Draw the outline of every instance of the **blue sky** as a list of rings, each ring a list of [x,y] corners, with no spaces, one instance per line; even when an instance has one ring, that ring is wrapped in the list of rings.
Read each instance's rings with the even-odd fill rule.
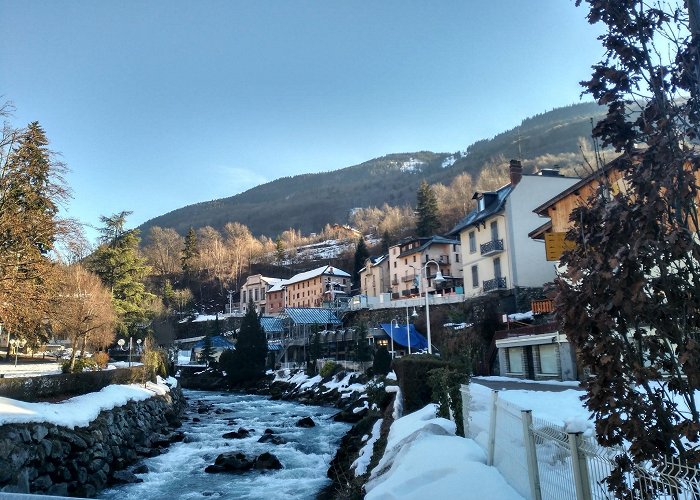
[[[72,1],[0,0],[0,96],[17,107],[11,123],[20,126],[37,119],[71,171],[67,179],[75,197],[66,211],[84,222],[97,225],[99,216],[132,209],[131,226],[188,204],[229,196],[279,177],[342,168],[390,153],[426,150],[451,153],[518,124],[523,118],[581,100],[578,82],[589,77],[590,67],[603,56],[595,28],[587,25],[584,8],[575,8],[573,1],[552,0],[440,1],[408,0],[326,1],[261,0],[181,1]]]

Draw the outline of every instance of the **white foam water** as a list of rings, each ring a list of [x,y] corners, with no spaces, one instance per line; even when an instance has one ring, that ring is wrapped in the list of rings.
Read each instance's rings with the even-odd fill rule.
[[[331,417],[337,410],[285,401],[274,401],[262,396],[242,395],[186,390],[185,395],[189,403],[187,416],[199,418],[200,422],[185,421],[181,429],[186,435],[186,442],[174,443],[165,454],[142,461],[150,472],[138,475],[144,482],[115,487],[102,491],[97,498],[116,500],[129,500],[222,499],[312,499],[329,482],[326,472],[343,435],[348,431],[350,425],[333,421]],[[239,451],[253,459],[265,451],[277,455],[284,469],[273,471],[253,471],[242,473],[204,473],[205,466],[213,464],[219,453]],[[287,440],[287,444],[257,443],[266,428]],[[250,437],[242,439],[225,439],[222,435],[240,428],[254,429]],[[317,425],[312,428],[299,428],[294,425],[303,416],[311,416]],[[212,407],[209,411],[199,414],[197,410],[199,404]]]

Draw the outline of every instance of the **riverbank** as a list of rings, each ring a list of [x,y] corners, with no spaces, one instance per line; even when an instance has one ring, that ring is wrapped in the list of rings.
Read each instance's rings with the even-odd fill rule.
[[[293,401],[308,405],[316,405],[337,408],[337,412],[333,417],[333,421],[350,423],[353,427],[345,434],[327,470],[327,476],[331,481],[318,495],[317,499],[326,500],[363,497],[363,487],[369,478],[369,473],[382,456],[390,426],[394,418],[393,404],[395,392],[386,392],[385,385],[395,385],[395,377],[368,377],[361,373],[341,371],[324,378],[319,375],[310,377],[302,371],[281,370],[268,373],[266,377],[256,382],[229,387],[222,374],[208,370],[181,377],[183,387],[220,390],[225,389],[251,394],[268,396],[275,400]]]
[[[2,492],[37,493],[65,496],[91,497],[110,483],[130,480],[133,475],[126,468],[144,457],[157,455],[170,444],[185,437],[175,429],[180,426],[180,414],[184,404],[181,392],[174,378],[155,383],[124,385],[111,385],[100,391],[68,399],[59,403],[29,403],[0,397],[0,486]]]

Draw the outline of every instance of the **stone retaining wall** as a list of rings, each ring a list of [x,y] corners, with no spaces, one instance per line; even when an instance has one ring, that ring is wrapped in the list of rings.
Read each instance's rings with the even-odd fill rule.
[[[179,418],[185,402],[178,386],[167,394],[104,411],[87,427],[71,429],[44,423],[8,424],[0,426],[0,491],[48,494],[63,496],[93,497],[99,490],[111,483],[119,480],[120,472],[140,458],[157,455],[172,442],[182,439],[182,434],[173,430],[180,425]]]

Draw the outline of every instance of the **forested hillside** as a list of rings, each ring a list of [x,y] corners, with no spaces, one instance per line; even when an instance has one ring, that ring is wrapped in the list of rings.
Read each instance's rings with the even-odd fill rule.
[[[451,153],[420,152],[393,154],[335,171],[281,178],[234,196],[187,206],[147,221],[140,228],[145,235],[152,226],[173,228],[183,236],[190,227],[211,226],[220,230],[227,222],[236,221],[247,226],[255,236],[266,235],[273,238],[286,229],[293,228],[303,233],[318,232],[328,223],[347,223],[350,210],[359,207],[380,206],[386,203],[393,206],[414,205],[418,185],[424,179],[430,183],[447,183],[465,171],[476,177],[483,167],[499,159],[522,158],[526,171],[539,167],[557,166],[571,170],[582,162],[579,143],[581,138],[590,138],[591,122],[603,114],[600,107],[592,103],[583,103],[560,108],[525,119],[520,125],[489,139],[479,140],[461,152]]]

